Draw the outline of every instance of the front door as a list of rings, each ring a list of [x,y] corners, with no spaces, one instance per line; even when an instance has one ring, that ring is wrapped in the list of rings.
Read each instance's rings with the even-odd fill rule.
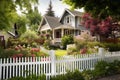
[[[56,38],[61,38],[61,34],[60,31],[56,31]]]

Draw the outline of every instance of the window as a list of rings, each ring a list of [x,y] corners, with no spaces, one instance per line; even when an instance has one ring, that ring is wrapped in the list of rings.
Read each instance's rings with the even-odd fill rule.
[[[69,17],[67,17],[67,23],[69,23]]]
[[[67,23],[71,23],[71,16],[66,16],[64,19],[64,23],[69,24]]]

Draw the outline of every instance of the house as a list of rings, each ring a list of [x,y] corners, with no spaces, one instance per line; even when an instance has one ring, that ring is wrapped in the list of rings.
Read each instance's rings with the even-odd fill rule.
[[[14,28],[12,28],[8,31],[3,31],[5,30],[1,31],[0,32],[0,47],[4,47],[4,49],[7,44],[5,43],[7,42],[9,38],[17,38],[18,36],[17,27],[16,29],[16,25],[15,23]]]
[[[86,27],[83,27],[81,23],[82,21],[82,15],[84,14],[78,11],[74,11],[67,9],[65,9],[61,17],[59,18],[55,17],[45,16],[43,17],[40,25],[38,29],[38,30],[42,35],[42,33],[46,33],[46,34],[50,31],[51,31],[52,37],[52,42],[55,43],[59,43],[61,42],[61,38],[65,35],[72,35],[76,36],[81,34],[81,32],[83,32],[87,30],[88,31],[90,31],[85,28]]]

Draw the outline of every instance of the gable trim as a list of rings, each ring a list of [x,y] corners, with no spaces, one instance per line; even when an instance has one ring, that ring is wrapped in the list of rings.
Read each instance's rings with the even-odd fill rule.
[[[62,15],[59,20],[59,22],[60,22],[64,15],[66,11],[71,15],[74,17],[76,16],[67,9],[65,9]]]
[[[48,22],[48,21],[45,16],[44,16],[41,21],[40,26],[38,29],[38,32],[42,26],[42,24],[44,20],[46,21],[46,25],[47,23],[50,28],[51,28],[51,27]]]

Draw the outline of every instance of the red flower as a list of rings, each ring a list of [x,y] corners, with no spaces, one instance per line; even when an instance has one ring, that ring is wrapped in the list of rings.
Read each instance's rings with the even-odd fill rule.
[[[87,49],[85,48],[81,49],[80,52],[81,54],[85,54],[87,51]]]

